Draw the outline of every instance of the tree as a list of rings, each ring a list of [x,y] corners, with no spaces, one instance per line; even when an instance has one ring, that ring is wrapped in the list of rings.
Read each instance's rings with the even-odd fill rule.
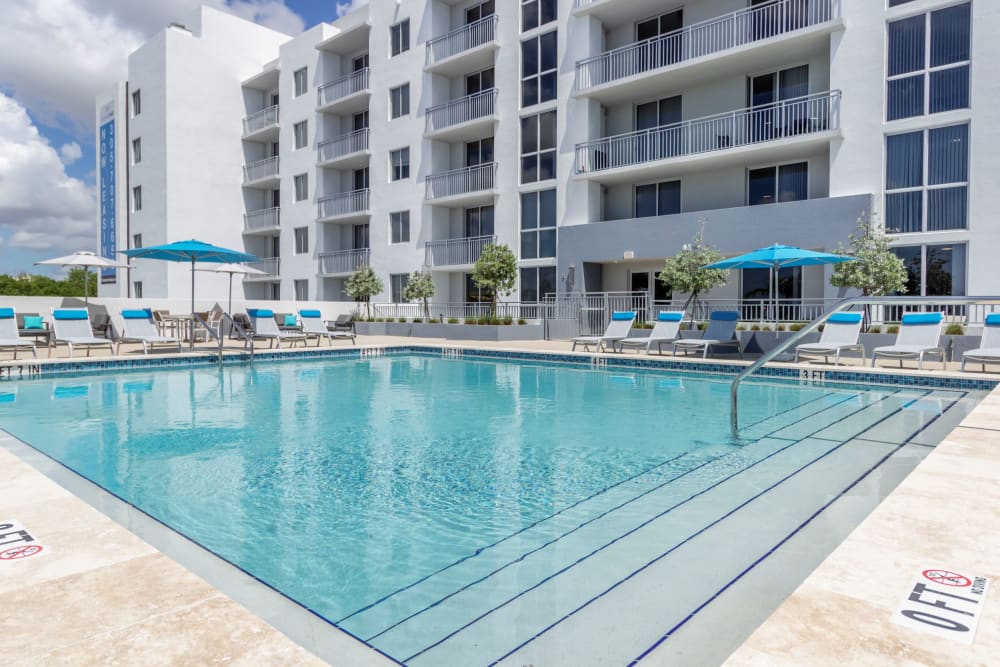
[[[371,297],[381,293],[385,289],[381,280],[371,267],[363,267],[351,275],[345,282],[345,292],[353,298],[365,302],[365,307],[366,317],[370,318],[370,301]]]
[[[516,284],[518,270],[516,257],[507,245],[503,244],[499,245],[489,244],[484,247],[479,259],[475,263],[472,278],[477,287],[490,290],[491,300],[491,312],[495,317],[497,299],[498,295],[508,295],[513,292]]]
[[[905,291],[907,285],[908,273],[903,260],[892,252],[890,245],[893,239],[885,235],[883,228],[863,214],[858,220],[858,233],[849,235],[850,250],[845,250],[841,244],[834,253],[854,256],[856,260],[835,265],[830,281],[832,286],[859,289],[864,296],[882,296]],[[865,310],[865,321],[869,321],[867,304]]]
[[[434,297],[436,293],[436,289],[430,272],[426,270],[413,272],[410,276],[403,292],[403,297],[408,301],[419,300],[423,300],[425,318],[429,319],[430,315],[428,299]]]
[[[70,270],[67,277],[63,280],[57,280],[48,276],[23,273],[15,276],[0,273],[0,295],[9,296],[45,296],[78,297],[84,296],[84,270],[78,267]],[[94,296],[97,292],[97,276],[92,270],[87,277],[89,295]]]
[[[704,224],[695,237],[692,244],[688,245],[678,254],[666,260],[659,277],[660,281],[670,289],[690,294],[683,307],[684,312],[690,307],[692,316],[697,312],[698,299],[699,295],[715,287],[726,285],[730,271],[722,269],[707,269],[703,266],[722,260],[723,256],[717,249],[704,243],[703,236]]]

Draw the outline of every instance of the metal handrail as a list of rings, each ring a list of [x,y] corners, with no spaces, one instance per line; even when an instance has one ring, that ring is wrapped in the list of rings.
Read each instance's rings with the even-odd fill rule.
[[[993,305],[1000,305],[1000,296],[972,297],[917,297],[897,296],[867,297],[863,296],[844,299],[825,311],[822,315],[806,325],[792,336],[779,343],[776,347],[765,353],[731,381],[730,392],[731,403],[730,418],[732,435],[737,438],[739,433],[738,416],[738,389],[741,382],[801,340],[814,331],[832,315],[854,306],[883,305],[904,305],[919,306],[988,304]]]
[[[227,313],[223,312],[220,319],[218,330],[215,329],[210,325],[197,313],[193,313],[193,321],[197,324],[201,325],[210,335],[218,341],[218,363],[221,368],[224,351],[225,336],[222,331],[222,323],[228,322],[232,330],[235,330],[238,336],[249,343],[250,361],[250,365],[253,366],[254,356],[254,341],[253,336],[248,334],[242,326]]]

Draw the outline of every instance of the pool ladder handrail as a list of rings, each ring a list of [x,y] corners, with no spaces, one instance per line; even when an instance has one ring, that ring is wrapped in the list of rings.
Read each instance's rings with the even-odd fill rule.
[[[218,363],[221,368],[224,351],[225,337],[222,331],[223,327],[223,323],[228,322],[230,326],[230,331],[235,331],[237,336],[245,341],[249,346],[250,360],[250,365],[253,366],[254,356],[254,337],[245,330],[230,314],[223,312],[221,316],[217,330],[210,325],[197,313],[194,314],[194,321],[208,332],[210,336],[218,341]]]
[[[738,409],[738,389],[741,382],[814,331],[832,315],[855,306],[885,305],[936,306],[974,305],[1000,305],[1000,296],[966,297],[955,297],[871,296],[850,297],[838,302],[818,317],[771,350],[765,353],[734,378],[730,387],[730,418],[732,437],[739,438]]]

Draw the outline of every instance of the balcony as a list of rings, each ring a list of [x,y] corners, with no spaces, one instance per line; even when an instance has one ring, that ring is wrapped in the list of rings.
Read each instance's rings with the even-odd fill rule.
[[[244,215],[244,234],[271,234],[280,230],[280,208],[274,207],[262,209],[248,213]]]
[[[425,198],[434,202],[458,205],[472,204],[480,201],[485,203],[493,199],[497,168],[496,163],[486,163],[479,165],[452,170],[447,172],[427,176],[425,182]]]
[[[326,83],[318,88],[317,93],[318,98],[317,109],[321,111],[344,114],[357,112],[368,108],[369,82],[369,68],[364,68],[332,82]]]
[[[772,3],[739,10],[719,17],[686,26],[676,31],[614,49],[593,57],[578,61],[576,65],[576,89],[578,95],[588,95],[606,102],[620,101],[649,90],[651,86],[679,90],[703,77],[704,72],[691,71],[694,66],[707,61],[713,62],[712,76],[719,76],[737,72],[742,73],[773,66],[776,58],[781,62],[790,62],[818,49],[829,49],[828,34],[842,25],[838,0],[817,0],[807,3],[797,0],[777,0]]]
[[[326,276],[338,276],[349,275],[364,267],[369,266],[370,260],[370,248],[359,249],[320,253],[318,257],[319,261],[319,274]]]
[[[250,262],[246,262],[245,266],[264,272],[261,274],[253,274],[244,276],[244,280],[255,281],[273,281],[279,277],[280,273],[280,258],[272,257]]]
[[[279,157],[272,157],[250,163],[244,166],[244,186],[253,187],[270,188],[279,183]]]
[[[369,157],[369,128],[363,129],[341,135],[318,144],[318,165],[322,167],[333,167],[349,169],[357,168],[367,164]]]
[[[478,237],[460,238],[426,242],[425,247],[425,265],[429,267],[467,267],[473,265],[478,260],[486,245],[496,244],[496,236],[480,236]]]
[[[276,138],[279,131],[279,106],[275,105],[256,112],[243,119],[243,139],[249,140],[266,141]]]
[[[497,32],[497,15],[492,15],[463,26],[446,34],[428,41],[426,47],[425,70],[441,74],[447,76],[451,76],[484,68],[493,63],[495,50],[497,46],[496,36]]]
[[[322,198],[318,200],[318,206],[317,221],[322,222],[352,222],[368,216],[370,190],[366,188]]]
[[[632,132],[578,144],[575,150],[575,173],[577,178],[587,178],[606,183],[622,182],[639,177],[668,176],[687,169],[727,166],[746,162],[748,153],[767,151],[767,159],[779,159],[801,155],[804,149],[822,146],[839,134],[840,91],[830,91],[762,106],[743,109],[654,128]]]
[[[435,138],[447,138],[454,141],[470,140],[483,136],[493,127],[497,96],[497,89],[491,89],[456,99],[444,104],[425,109],[425,136]]]

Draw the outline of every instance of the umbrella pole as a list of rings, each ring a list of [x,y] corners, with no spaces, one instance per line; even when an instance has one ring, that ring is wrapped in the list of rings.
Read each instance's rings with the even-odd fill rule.
[[[85,305],[85,309],[89,310],[88,284],[89,282],[89,267],[84,266],[84,285]]]
[[[189,335],[189,349],[194,349],[194,339],[195,323],[194,319],[195,313],[195,260],[192,255],[191,262],[191,317]]]

